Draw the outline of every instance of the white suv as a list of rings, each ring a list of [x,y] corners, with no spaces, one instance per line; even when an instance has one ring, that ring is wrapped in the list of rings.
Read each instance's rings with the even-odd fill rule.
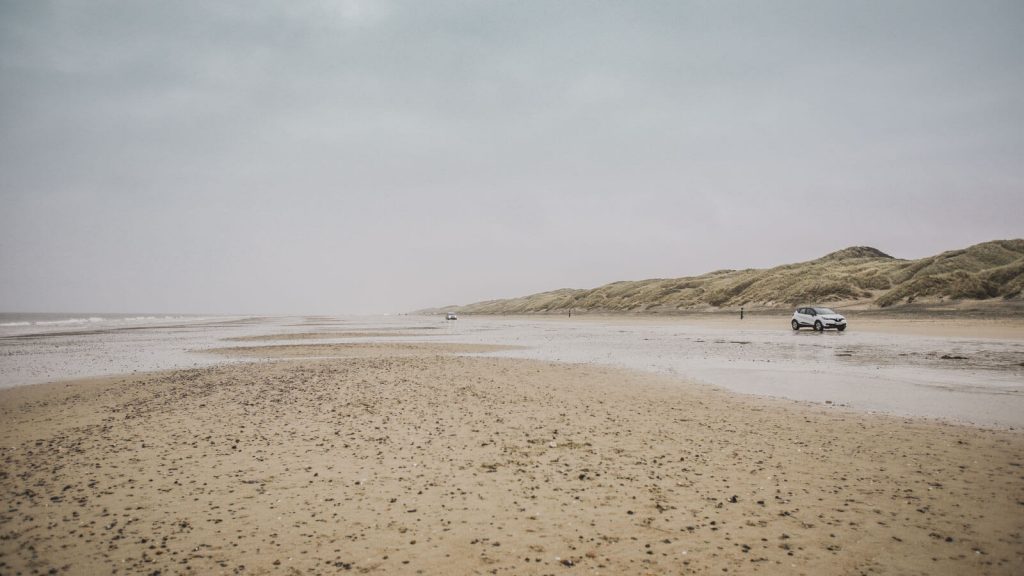
[[[796,310],[793,315],[791,325],[794,331],[798,330],[802,327],[811,327],[816,331],[822,332],[825,329],[835,329],[839,331],[844,331],[847,326],[846,319],[829,308],[819,307],[803,307]]]

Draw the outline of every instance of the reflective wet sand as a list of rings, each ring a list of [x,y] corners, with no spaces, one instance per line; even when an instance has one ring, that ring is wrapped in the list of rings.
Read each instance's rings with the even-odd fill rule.
[[[786,317],[750,317],[744,320],[722,316],[668,318],[594,317],[464,317],[454,322],[435,317],[252,318],[212,320],[173,326],[157,326],[120,330],[3,335],[0,339],[0,387],[82,377],[212,365],[242,360],[203,351],[218,348],[302,343],[445,342],[516,347],[510,350],[483,353],[496,356],[606,365],[652,372],[713,385],[740,393],[799,400],[852,410],[944,419],[987,426],[1024,427],[1024,321],[966,321],[868,318],[861,322],[851,313],[851,328],[845,332],[791,331]],[[248,353],[246,359],[259,358],[259,353]]]

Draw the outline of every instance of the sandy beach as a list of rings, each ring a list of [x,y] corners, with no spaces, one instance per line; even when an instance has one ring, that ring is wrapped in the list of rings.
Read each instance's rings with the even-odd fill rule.
[[[610,575],[1024,576],[1024,137],[1024,2],[441,2],[340,0],[305,2],[76,2],[44,0],[0,5],[0,576]]]
[[[356,572],[390,574],[1018,574],[1024,571],[1024,436],[1019,432],[852,412],[828,405],[749,397],[670,377],[608,367],[455,354],[484,348],[399,342],[392,344],[284,345],[252,354],[287,359],[12,388],[0,391],[3,512],[0,516],[0,572],[7,574],[310,574]]]

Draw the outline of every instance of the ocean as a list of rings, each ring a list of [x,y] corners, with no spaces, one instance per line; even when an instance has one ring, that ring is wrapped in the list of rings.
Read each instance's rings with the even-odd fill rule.
[[[120,326],[133,326],[174,322],[204,320],[206,316],[176,314],[116,313],[96,313],[86,312],[64,313],[38,313],[6,312],[0,314],[0,336],[9,335],[19,335],[28,332],[47,332],[69,328],[80,329],[85,328],[108,329]]]

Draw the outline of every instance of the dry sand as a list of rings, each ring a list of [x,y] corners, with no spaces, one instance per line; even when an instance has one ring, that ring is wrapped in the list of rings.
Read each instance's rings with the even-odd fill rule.
[[[1024,572],[1024,437],[1021,433],[866,415],[784,401],[748,398],[664,377],[600,367],[447,355],[458,346],[333,346],[331,359],[301,359],[303,346],[274,347],[286,360],[0,390],[3,512],[0,516],[0,573],[279,574],[333,573],[460,574],[1019,574]],[[304,351],[316,357],[325,351],[313,345]]]
[[[336,331],[338,332],[286,333],[225,338],[224,341],[240,342],[258,342],[304,340],[314,340],[356,338],[396,337],[409,336],[424,336],[424,334],[372,331]]]
[[[482,344],[428,343],[415,342],[408,343],[362,342],[352,343],[291,344],[222,348],[213,349],[208,352],[238,357],[273,359],[296,358],[337,358],[411,356],[429,354],[483,353],[517,349],[518,346]]]

